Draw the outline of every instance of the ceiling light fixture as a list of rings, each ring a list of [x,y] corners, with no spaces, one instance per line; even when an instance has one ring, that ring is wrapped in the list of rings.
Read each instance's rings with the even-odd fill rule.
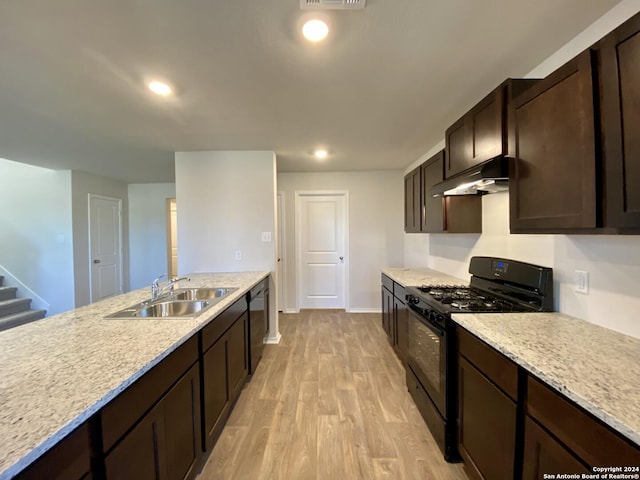
[[[314,152],[314,156],[319,159],[323,159],[327,157],[328,155],[328,154],[327,150],[321,149],[316,149]]]
[[[148,84],[148,88],[153,92],[159,95],[166,96],[172,93],[172,90],[170,86],[165,83],[158,81],[153,81]]]
[[[327,37],[329,29],[327,25],[324,21],[316,19],[307,21],[303,26],[302,29],[303,36],[308,40],[312,42],[317,42],[321,41]]]

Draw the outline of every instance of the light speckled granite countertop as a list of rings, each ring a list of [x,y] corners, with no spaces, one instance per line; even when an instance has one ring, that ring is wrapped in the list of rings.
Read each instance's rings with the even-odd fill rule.
[[[215,305],[194,318],[154,320],[102,319],[106,315],[150,298],[150,289],[141,289],[8,330],[0,332],[0,479],[12,478],[88,418],[192,336],[218,314],[267,276],[269,272],[238,272],[240,273],[192,274],[190,283],[181,282],[177,287],[239,287],[236,291]]]
[[[458,324],[490,345],[552,387],[640,446],[640,340],[588,322],[559,313],[506,313],[502,314],[455,314],[451,317]]]
[[[426,268],[384,268],[381,272],[396,282],[406,287],[411,286],[431,285],[438,284],[465,285],[469,285],[469,279],[463,280],[443,273],[438,271]]]

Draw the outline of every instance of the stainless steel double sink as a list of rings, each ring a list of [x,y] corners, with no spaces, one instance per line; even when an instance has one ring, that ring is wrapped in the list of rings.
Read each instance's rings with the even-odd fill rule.
[[[127,308],[114,313],[105,317],[109,319],[146,319],[169,318],[187,318],[192,317],[211,307],[220,301],[229,294],[237,290],[237,288],[219,287],[221,288],[185,288],[177,289],[170,293],[155,300],[151,300],[144,301]]]

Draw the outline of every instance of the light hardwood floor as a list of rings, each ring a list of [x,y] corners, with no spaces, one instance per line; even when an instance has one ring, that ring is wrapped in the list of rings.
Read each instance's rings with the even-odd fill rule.
[[[198,480],[280,479],[284,480],[417,479],[467,479],[461,464],[454,465],[446,463],[407,391],[404,370],[388,342],[380,324],[380,314],[351,314],[333,310],[306,310],[299,314],[280,314],[281,344],[266,346],[263,357],[252,379],[245,387],[215,447],[199,475]]]

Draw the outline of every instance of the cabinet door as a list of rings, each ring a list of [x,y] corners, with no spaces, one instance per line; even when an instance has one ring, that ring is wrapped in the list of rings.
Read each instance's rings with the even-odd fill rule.
[[[405,176],[405,232],[410,233],[420,232],[421,222],[421,169],[418,167]]]
[[[198,365],[194,365],[167,394],[162,401],[164,405],[164,429],[165,435],[167,480],[181,480],[194,478],[201,455],[200,392],[200,379]]]
[[[587,51],[575,58],[516,98],[511,104],[509,134],[510,155],[513,159],[511,167],[510,190],[510,223],[512,233],[519,233],[596,227],[596,164],[594,134],[594,116],[591,54]]]
[[[543,477],[544,473],[583,474],[593,473],[579,462],[573,454],[544,430],[540,427],[531,418],[527,416],[525,422],[524,456],[523,459],[523,480],[537,480]]]
[[[398,298],[394,298],[394,312],[396,331],[396,341],[402,362],[406,361],[408,346],[408,306]]]
[[[246,346],[247,332],[247,324],[248,318],[246,313],[239,318],[229,330],[227,334],[227,355],[228,377],[228,388],[230,401],[236,398],[244,384],[248,374],[247,350]]]
[[[392,324],[393,326],[393,294],[384,287],[382,287],[382,326],[390,341],[393,345]]]
[[[468,141],[467,127],[465,124],[465,117],[463,117],[447,129],[445,134],[446,150],[446,163],[444,175],[446,179],[468,168],[470,164],[469,160],[470,156]]]
[[[210,440],[227,403],[228,397],[227,384],[226,343],[223,336],[205,352],[202,359],[203,368],[204,412],[204,420],[207,445],[206,446],[207,451],[211,446]]]
[[[422,209],[423,213],[421,227],[422,232],[435,233],[439,233],[443,232],[445,228],[444,215],[444,205],[443,196],[434,197],[429,194],[429,190],[435,185],[443,181],[444,177],[444,172],[445,152],[441,151],[428,160],[421,166],[422,170]]]
[[[506,153],[506,138],[503,120],[505,114],[504,109],[504,89],[502,85],[492,92],[474,107],[467,115],[465,120],[468,125],[470,150],[469,155],[469,167],[483,162]]]
[[[508,397],[463,357],[458,356],[458,385],[459,389],[458,406],[458,446],[466,468],[471,478],[484,478],[492,480],[514,479],[516,440],[516,403]]]
[[[637,86],[640,82],[640,13],[603,39],[600,51],[601,68],[599,77],[601,86],[603,143],[605,159],[606,177],[606,198],[607,212],[606,225],[612,227],[640,227],[640,149],[640,90]]]
[[[107,480],[166,480],[166,457],[164,440],[163,409],[161,401],[121,440],[107,456],[105,460],[106,476]]]

